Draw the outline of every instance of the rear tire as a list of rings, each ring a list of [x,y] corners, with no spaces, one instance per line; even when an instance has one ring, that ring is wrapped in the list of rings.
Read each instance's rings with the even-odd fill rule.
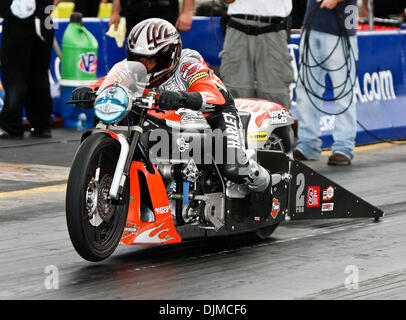
[[[82,143],[74,158],[68,180],[66,198],[66,215],[69,234],[73,245],[77,252],[86,260],[94,262],[104,260],[113,253],[120,241],[126,223],[129,201],[129,189],[127,181],[122,194],[122,200],[110,200],[108,195],[118,158],[120,147],[116,140],[105,134],[93,134]]]
[[[275,129],[271,134],[263,148],[263,149],[268,150],[282,151],[292,158],[292,143],[293,131],[291,127],[280,127]],[[268,238],[276,229],[279,225],[279,223],[275,224],[261,228],[253,232],[256,238],[263,240]]]
[[[279,225],[279,223],[277,223],[260,229],[254,232],[256,237],[262,240],[267,239],[276,229]]]
[[[262,149],[267,150],[272,150],[281,151],[291,156],[293,149],[293,147],[292,142],[294,137],[293,134],[293,129],[289,126],[284,126],[286,127],[281,127],[277,128],[273,131]]]

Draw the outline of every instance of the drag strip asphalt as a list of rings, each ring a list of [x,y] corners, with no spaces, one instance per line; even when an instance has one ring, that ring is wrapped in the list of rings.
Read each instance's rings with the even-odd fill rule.
[[[10,148],[18,153],[0,156],[0,163],[21,165],[48,166],[45,174],[50,181],[27,181],[23,188],[6,189],[0,180],[0,284],[0,299],[235,299],[365,299],[406,298],[406,253],[404,249],[406,216],[406,144],[383,144],[358,148],[352,165],[348,167],[332,167],[325,165],[330,152],[325,152],[320,161],[305,161],[307,165],[384,211],[385,215],[379,222],[369,219],[343,219],[283,222],[268,240],[256,241],[247,236],[208,239],[164,246],[120,246],[110,258],[100,263],[91,263],[83,260],[72,247],[66,227],[65,208],[66,180],[51,180],[59,174],[67,172],[79,142],[79,138],[69,143],[59,142],[28,147],[32,153],[28,161],[18,161],[19,148]],[[357,278],[357,287],[347,288],[348,280]],[[50,154],[40,154],[39,149]]]

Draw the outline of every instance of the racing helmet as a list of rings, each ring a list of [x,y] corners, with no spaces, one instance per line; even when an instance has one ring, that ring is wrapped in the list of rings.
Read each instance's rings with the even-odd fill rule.
[[[149,79],[147,84],[147,88],[152,88],[158,86],[170,78],[175,71],[179,64],[182,48],[182,44],[180,35],[176,29],[172,24],[165,20],[157,18],[151,18],[143,21],[134,26],[128,36],[126,48],[127,58],[128,61],[138,61],[142,58],[156,58],[156,67],[150,71]]]

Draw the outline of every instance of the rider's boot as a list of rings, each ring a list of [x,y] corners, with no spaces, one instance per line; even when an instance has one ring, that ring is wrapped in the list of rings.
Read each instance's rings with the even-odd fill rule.
[[[254,192],[259,193],[265,191],[271,183],[271,176],[268,170],[267,170],[260,165],[255,161],[251,159],[249,160],[248,187],[252,192]]]
[[[272,187],[280,182],[283,177],[279,174],[272,174],[266,169],[259,165],[254,161],[250,161],[250,165],[252,169],[249,176],[250,178],[250,183],[248,183],[248,186],[251,191],[250,197],[251,207],[251,216],[255,219],[259,218],[262,222],[269,216],[272,209]]]
[[[253,192],[262,192],[266,190],[270,185],[273,186],[279,183],[283,178],[281,174],[272,174],[266,169],[253,160],[251,158],[249,161],[249,180],[248,185],[249,189]]]

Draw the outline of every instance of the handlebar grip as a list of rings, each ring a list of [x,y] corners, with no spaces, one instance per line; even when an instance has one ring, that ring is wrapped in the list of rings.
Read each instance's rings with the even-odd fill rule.
[[[85,103],[92,102],[90,103],[94,102],[94,99],[90,99],[92,100],[71,100],[64,102],[67,104],[72,104]]]

